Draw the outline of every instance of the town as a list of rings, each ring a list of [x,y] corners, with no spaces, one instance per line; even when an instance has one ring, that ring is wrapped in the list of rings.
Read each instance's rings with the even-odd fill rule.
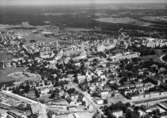
[[[2,71],[12,70],[7,76],[4,84],[1,84],[0,98],[0,117],[3,118],[86,118],[84,117],[93,118],[167,118],[167,90],[166,86],[167,82],[167,68],[165,56],[167,43],[166,39],[155,38],[151,37],[131,37],[126,32],[121,30],[118,34],[118,36],[114,36],[104,33],[100,33],[92,30],[78,29],[63,29],[57,26],[31,26],[24,22],[22,25],[16,26],[8,26],[4,25],[0,33],[0,46],[3,59],[0,63],[0,67]],[[6,80],[10,79],[10,85]]]

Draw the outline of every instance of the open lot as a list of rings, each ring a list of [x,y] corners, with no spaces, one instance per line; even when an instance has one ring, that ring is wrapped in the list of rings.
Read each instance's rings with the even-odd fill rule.
[[[131,24],[141,26],[149,26],[153,24],[153,23],[146,22],[131,18],[132,17],[121,17],[117,18],[113,17],[107,17],[103,18],[100,18],[96,19],[96,21],[101,22],[107,23],[122,24]]]
[[[1,70],[0,71],[0,83],[3,83],[6,82],[4,83],[9,82],[16,80],[13,78],[13,79],[9,77],[8,78],[8,74],[13,73],[18,71],[22,71],[25,69],[22,67],[18,67],[20,68],[8,68]]]
[[[162,21],[163,22],[167,22],[167,16],[146,16],[142,18],[142,19],[150,21],[161,22]]]

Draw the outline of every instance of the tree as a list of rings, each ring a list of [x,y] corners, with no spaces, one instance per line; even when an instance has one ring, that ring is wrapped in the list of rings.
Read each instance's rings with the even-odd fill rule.
[[[27,83],[25,87],[24,88],[24,92],[27,93],[30,91],[30,87],[28,83]]]
[[[39,98],[40,96],[40,95],[39,91],[35,88],[35,91],[34,89],[36,97]]]

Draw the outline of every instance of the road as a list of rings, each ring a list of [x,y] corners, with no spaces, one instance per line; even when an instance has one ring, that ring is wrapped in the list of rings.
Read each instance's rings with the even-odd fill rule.
[[[165,54],[160,57],[160,61],[166,64],[167,63],[164,59],[163,61],[163,57],[167,54]]]
[[[8,91],[1,91],[1,94],[7,95],[7,96],[18,99],[18,100],[22,101],[31,105],[32,109],[35,109],[32,111],[39,111],[39,117],[37,118],[46,118],[47,116],[47,111],[46,113],[47,106],[46,105],[36,101],[30,99],[19,95],[13,93]]]
[[[50,110],[55,110],[51,108],[51,107],[41,103],[37,101],[32,100],[28,98],[15,94],[8,91],[1,91],[0,93],[8,96],[9,97],[15,98],[26,103],[30,104],[32,108],[33,113],[34,112],[38,112],[39,113],[39,117],[37,118],[46,118],[47,116],[47,112],[45,111]],[[87,111],[69,111],[68,113],[68,110],[66,114],[65,112],[64,115],[76,113],[84,113]],[[3,105],[3,107],[0,103],[0,107],[7,109],[9,108],[7,107]],[[76,90],[81,93],[82,92],[79,88],[75,87]]]
[[[167,96],[162,97],[152,98],[149,99],[137,101],[133,101],[131,102],[137,105],[142,104],[147,104],[145,103],[149,104],[154,103],[158,103],[162,102],[167,101]]]
[[[80,93],[86,98],[87,102],[89,102],[89,104],[91,104],[95,110],[99,112],[101,114],[103,114],[102,110],[100,109],[98,105],[94,102],[92,97],[91,97],[89,93],[83,91],[79,88],[77,84],[71,82],[69,85],[71,85],[69,86],[73,88]]]
[[[40,114],[39,118],[45,118],[46,114],[46,109],[49,107],[45,105],[40,103],[40,102],[35,101],[21,96],[15,94],[7,91],[3,91],[0,93],[2,93],[11,97],[13,97],[25,102],[31,104],[33,107],[33,105],[37,106],[32,108],[36,109],[38,112],[38,110],[40,111],[39,116]],[[96,103],[94,102],[92,97],[88,93],[83,91],[79,88],[77,84],[71,82],[70,84],[69,82],[69,86],[72,88],[73,88],[78,92],[84,96],[87,102],[91,105],[92,105],[96,112],[97,110],[102,116],[103,112],[102,111]]]

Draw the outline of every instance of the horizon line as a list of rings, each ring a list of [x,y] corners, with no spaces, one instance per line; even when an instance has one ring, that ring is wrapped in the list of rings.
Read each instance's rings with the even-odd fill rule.
[[[81,6],[88,5],[93,5],[91,4],[98,5],[108,5],[111,4],[109,5],[116,4],[163,4],[167,5],[167,2],[110,2],[104,3],[106,2],[102,3],[103,2],[99,3],[94,2],[88,3],[80,3],[76,2],[76,3],[65,4],[63,3],[49,4],[0,4],[0,6],[68,6],[81,5]]]

